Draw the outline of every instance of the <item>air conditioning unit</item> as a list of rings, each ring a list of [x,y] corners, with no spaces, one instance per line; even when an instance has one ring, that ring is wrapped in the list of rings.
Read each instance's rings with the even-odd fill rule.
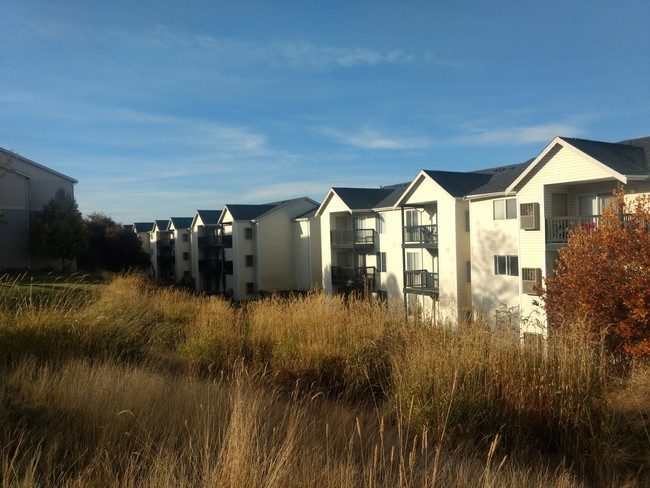
[[[540,268],[522,268],[522,293],[530,295],[539,295],[537,288],[541,286],[541,280],[542,272]]]
[[[539,203],[534,203],[524,203],[520,204],[520,228],[523,230],[540,230],[540,212]]]

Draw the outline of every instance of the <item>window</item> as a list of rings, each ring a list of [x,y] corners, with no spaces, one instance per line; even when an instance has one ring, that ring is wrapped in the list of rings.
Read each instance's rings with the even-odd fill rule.
[[[418,226],[420,220],[418,211],[414,209],[409,209],[405,211],[404,215],[405,221],[405,225],[407,228],[412,227]]]
[[[247,239],[252,239],[253,237],[253,231],[252,227],[246,227],[244,230],[244,238]]]
[[[407,250],[406,257],[406,270],[411,271],[420,270],[421,266],[420,253],[418,252],[408,252]]]
[[[248,267],[253,267],[254,258],[253,255],[246,255],[245,258],[245,266]]]
[[[377,271],[380,272],[386,272],[386,252],[377,252],[376,255],[377,267]]]
[[[187,233],[182,233],[182,241],[184,242],[188,242],[189,240],[189,234]]]
[[[384,233],[384,222],[385,224],[384,216],[381,214],[377,214],[376,217],[376,231],[379,235]]]
[[[494,255],[494,269],[495,275],[519,276],[518,265],[518,256],[514,255]]]
[[[233,261],[225,261],[223,267],[224,274],[229,275],[233,275]]]
[[[602,215],[603,209],[608,207],[612,200],[612,195],[608,194],[603,195],[585,195],[579,196],[578,204],[580,216],[591,216]]]
[[[387,301],[388,299],[388,294],[386,290],[377,290],[377,296],[379,300],[383,301]]]
[[[255,292],[255,287],[254,282],[247,282],[246,285],[246,294],[249,295],[253,295]]]
[[[467,282],[471,282],[471,261],[467,261],[466,264],[466,280]]]
[[[465,228],[466,232],[470,232],[470,213],[469,211],[465,211]]]
[[[184,270],[183,275],[185,278],[189,278],[190,277],[190,273],[189,271],[185,271]]]
[[[188,261],[189,259],[189,252],[183,252],[182,257],[182,258],[184,261]]]
[[[508,199],[493,200],[493,220],[517,219],[517,215],[516,198],[510,198]]]

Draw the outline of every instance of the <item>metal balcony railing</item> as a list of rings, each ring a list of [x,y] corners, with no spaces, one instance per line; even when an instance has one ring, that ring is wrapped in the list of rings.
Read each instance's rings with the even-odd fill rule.
[[[334,230],[330,231],[331,239],[331,244],[335,246],[374,246],[376,233],[374,229],[348,229],[346,230]]]
[[[332,266],[332,284],[345,284],[349,285],[360,284],[367,282],[371,282],[374,283],[376,270],[376,267],[348,267]]]
[[[439,278],[438,273],[430,272],[426,270],[410,270],[405,272],[405,287],[407,288],[431,291],[439,291]]]
[[[198,247],[202,249],[209,247],[218,247],[222,245],[222,240],[221,236],[214,235],[210,236],[198,236]]]
[[[404,243],[431,244],[437,244],[438,240],[438,234],[437,225],[433,224],[423,225],[408,226],[404,227]]]
[[[588,232],[597,228],[600,222],[601,215],[591,215],[589,216],[567,216],[546,218],[546,242],[551,243],[566,243],[571,229],[578,227],[584,228]]]

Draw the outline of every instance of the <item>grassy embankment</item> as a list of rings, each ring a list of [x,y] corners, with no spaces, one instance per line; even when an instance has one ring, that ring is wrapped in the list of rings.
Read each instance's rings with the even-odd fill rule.
[[[39,295],[30,287],[5,278],[0,294],[0,486],[12,486],[262,486],[409,487],[432,486],[647,486],[650,482],[650,379],[643,365],[634,365],[626,375],[612,373],[602,350],[587,343],[578,328],[555,336],[544,352],[522,348],[510,332],[489,332],[480,322],[452,329],[405,322],[400,304],[352,301],[316,294],[289,300],[269,299],[238,307],[220,299],[157,287],[136,276],[122,276],[103,286],[70,287]]]

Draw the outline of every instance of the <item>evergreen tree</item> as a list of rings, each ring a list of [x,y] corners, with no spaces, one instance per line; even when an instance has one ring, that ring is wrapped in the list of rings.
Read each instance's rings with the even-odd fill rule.
[[[44,205],[42,210],[36,212],[31,221],[30,230],[30,246],[33,253],[37,256],[49,259],[61,259],[62,269],[65,269],[65,261],[77,258],[87,247],[87,233],[85,224],[74,197],[61,188],[56,193],[52,199]]]

